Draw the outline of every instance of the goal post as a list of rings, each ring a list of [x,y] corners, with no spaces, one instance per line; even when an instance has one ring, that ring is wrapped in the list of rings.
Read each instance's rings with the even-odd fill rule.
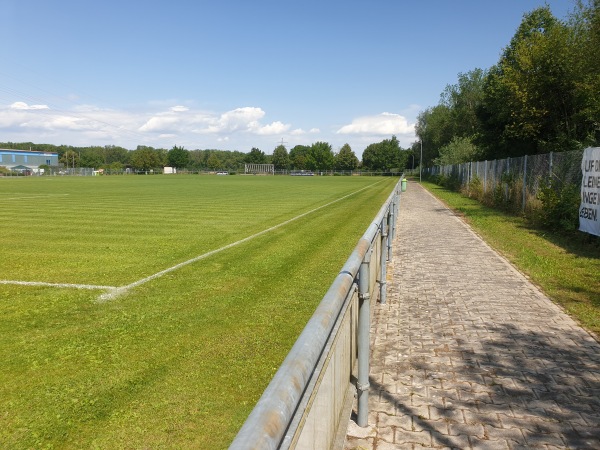
[[[274,164],[263,164],[245,163],[245,174],[269,174],[274,175]]]

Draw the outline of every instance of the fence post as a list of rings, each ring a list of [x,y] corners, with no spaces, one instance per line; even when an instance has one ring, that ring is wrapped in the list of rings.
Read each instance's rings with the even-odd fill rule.
[[[389,239],[390,229],[387,225],[391,211],[388,211],[388,213],[382,220],[380,225],[381,231],[381,245],[379,278],[380,292],[380,303],[385,305],[387,294],[386,286],[387,282],[387,261],[389,249]]]
[[[507,169],[506,171],[507,177],[504,179],[507,180],[505,184],[505,201],[508,205],[510,199],[509,196],[509,183],[511,178],[510,177],[510,157],[507,157]]]
[[[483,188],[484,195],[487,191],[487,160],[485,160],[484,163],[484,190]]]
[[[523,161],[523,211],[525,211],[525,202],[527,198],[527,155],[525,155],[525,159]]]
[[[469,186],[472,180],[472,166],[473,162],[471,160],[469,163],[469,168],[468,181]]]
[[[369,249],[362,262],[359,271],[359,297],[358,338],[357,346],[358,348],[358,375],[357,386],[358,398],[357,425],[365,428],[368,424],[368,414],[369,378],[370,338],[370,297],[369,288],[370,262],[372,249]]]
[[[527,184],[527,155],[525,155],[524,158],[523,180],[523,184],[522,203],[522,210],[525,211],[526,194]]]

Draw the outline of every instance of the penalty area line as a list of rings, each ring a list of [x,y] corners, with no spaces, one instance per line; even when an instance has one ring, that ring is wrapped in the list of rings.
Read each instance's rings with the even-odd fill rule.
[[[154,274],[136,281],[130,284],[113,289],[99,296],[98,302],[104,302],[115,298],[131,289],[163,276],[169,273],[177,270],[183,267],[211,256],[246,242],[282,227],[290,223],[345,199],[382,182],[381,180],[372,184],[325,204],[261,231],[232,243],[226,245],[170,267]]]

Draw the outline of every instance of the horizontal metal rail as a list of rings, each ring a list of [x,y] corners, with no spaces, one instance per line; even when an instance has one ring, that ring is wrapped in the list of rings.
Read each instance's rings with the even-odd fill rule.
[[[315,448],[315,439],[327,440],[326,444],[320,443],[318,448],[330,448],[339,423],[343,402],[339,400],[351,386],[351,376],[361,338],[367,352],[359,366],[367,367],[367,382],[360,384],[364,373],[359,373],[358,386],[359,392],[367,392],[367,397],[363,397],[360,403],[365,405],[358,415],[366,418],[365,402],[368,397],[368,325],[366,337],[356,336],[359,319],[369,324],[370,317],[356,319],[358,300],[364,305],[382,294],[374,290],[378,281],[384,290],[385,284],[381,270],[387,258],[380,255],[387,252],[390,238],[394,235],[400,189],[400,181],[394,189],[358,243],[268,386],[231,444],[230,450],[302,448]],[[310,418],[311,410],[320,407],[331,419],[325,430],[319,431],[310,428],[316,421]],[[333,386],[337,383],[344,392],[332,392]],[[365,261],[371,261],[370,266],[364,267]],[[368,315],[368,308],[360,307],[361,312],[366,309]],[[361,285],[360,296],[358,290],[359,281]]]

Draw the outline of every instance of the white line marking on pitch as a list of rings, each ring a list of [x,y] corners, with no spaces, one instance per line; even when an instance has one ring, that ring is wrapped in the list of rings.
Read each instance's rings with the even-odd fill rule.
[[[11,285],[39,286],[82,289],[99,290],[103,290],[108,291],[98,297],[98,302],[104,302],[115,298],[125,293],[129,290],[155,279],[159,278],[168,273],[172,272],[192,263],[196,262],[233,247],[251,240],[288,224],[319,210],[327,207],[373,186],[383,181],[383,179],[370,185],[323,205],[306,212],[273,226],[242,239],[175,265],[149,276],[136,281],[127,285],[118,287],[112,286],[81,284],[40,282],[30,281],[0,280],[0,284]],[[61,195],[69,195],[67,194],[58,194]]]
[[[98,299],[99,302],[105,302],[125,293],[130,289],[134,288],[190,264],[206,258],[220,252],[241,244],[272,231],[310,214],[324,208],[336,203],[344,199],[356,194],[381,182],[381,180],[340,198],[321,206],[301,214],[290,219],[242,239],[219,248],[195,257],[149,276],[136,281],[128,285],[122,286],[109,292],[102,294]]]
[[[12,197],[4,199],[5,200],[20,200],[38,198],[44,198],[60,196],[67,196],[70,194],[47,194],[43,195],[34,195],[28,196]]]
[[[57,283],[29,281],[5,280],[0,280],[0,284],[13,285],[38,286],[54,287],[69,288],[86,289],[95,290],[113,290],[118,288],[113,286],[93,285],[83,284]]]

